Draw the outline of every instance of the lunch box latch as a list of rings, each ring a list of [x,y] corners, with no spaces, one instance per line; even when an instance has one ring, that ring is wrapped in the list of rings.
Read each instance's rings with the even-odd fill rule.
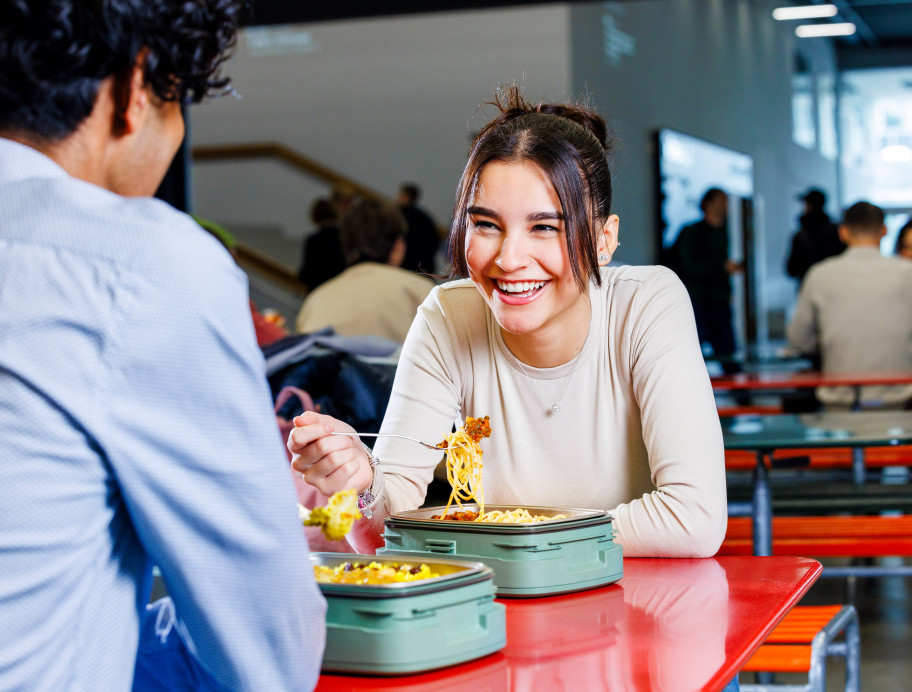
[[[456,553],[456,542],[452,540],[444,540],[427,538],[425,541],[425,549],[430,552],[434,553],[447,554],[451,555]]]

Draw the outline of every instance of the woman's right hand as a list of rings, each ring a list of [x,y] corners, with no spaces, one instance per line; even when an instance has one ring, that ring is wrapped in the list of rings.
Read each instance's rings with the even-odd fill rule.
[[[356,432],[350,426],[330,416],[308,411],[293,419],[295,427],[288,436],[287,447],[292,455],[292,467],[301,474],[307,482],[326,496],[342,490],[353,489],[360,493],[369,488],[373,480],[373,472],[370,466],[368,454],[357,437],[330,435],[334,431]]]

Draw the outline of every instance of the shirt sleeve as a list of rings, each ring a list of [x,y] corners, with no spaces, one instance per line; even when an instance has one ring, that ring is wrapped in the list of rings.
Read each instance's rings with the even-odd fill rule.
[[[254,339],[245,278],[230,258],[207,238],[188,232],[187,244],[182,248],[149,249],[143,270],[124,280],[117,301],[117,339],[109,364],[109,436],[101,442],[137,534],[161,573],[191,647],[205,667],[229,690],[311,690],[317,682],[325,638],[325,603],[315,583],[303,532],[297,517],[295,495],[266,384],[264,361]]]
[[[660,269],[638,292],[630,308],[629,344],[627,350],[634,394],[641,413],[642,433],[648,456],[651,478],[656,490],[615,508],[612,512],[616,519],[617,538],[627,556],[705,557],[715,554],[724,536],[727,520],[727,507],[722,436],[713,394],[699,347],[693,315],[684,287],[674,274]]]
[[[817,328],[816,310],[814,306],[815,278],[815,273],[812,269],[807,275],[799,293],[799,297],[794,314],[786,329],[786,335],[789,345],[804,354],[815,354],[819,349],[819,344]]]

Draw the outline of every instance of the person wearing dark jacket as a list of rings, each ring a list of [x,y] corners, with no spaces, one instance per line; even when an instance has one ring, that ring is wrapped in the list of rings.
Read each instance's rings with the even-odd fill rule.
[[[407,223],[406,248],[405,257],[402,262],[401,268],[419,272],[431,273],[435,272],[436,255],[440,240],[435,222],[427,213],[417,206],[417,201],[421,191],[414,183],[406,183],[400,187],[397,197],[399,208]]]
[[[298,279],[312,290],[341,273],[346,267],[345,259],[342,251],[337,224],[337,213],[332,203],[328,200],[321,198],[315,201],[311,208],[311,217],[317,229],[305,239],[301,265],[298,272]]]
[[[713,187],[705,192],[699,205],[704,218],[682,228],[672,250],[676,259],[674,268],[684,284],[692,301],[700,343],[709,343],[715,356],[719,358],[730,358],[736,350],[731,303],[732,287],[731,276],[743,270],[743,264],[729,258],[728,215],[728,195],[723,189]]]
[[[799,198],[804,201],[805,211],[799,218],[799,229],[793,236],[786,266],[787,273],[801,282],[811,266],[828,257],[840,254],[847,247],[840,238],[837,227],[824,211],[826,197],[822,190],[811,188]]]

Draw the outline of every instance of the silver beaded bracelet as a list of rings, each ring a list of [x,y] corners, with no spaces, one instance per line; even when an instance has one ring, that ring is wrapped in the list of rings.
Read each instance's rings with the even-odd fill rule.
[[[358,507],[362,514],[366,518],[371,518],[372,512],[369,507],[376,499],[372,492],[374,483],[373,477],[371,485],[364,491],[358,495],[357,500]],[[379,459],[374,454],[370,447],[363,445],[369,457],[369,463],[372,474],[379,463]]]

